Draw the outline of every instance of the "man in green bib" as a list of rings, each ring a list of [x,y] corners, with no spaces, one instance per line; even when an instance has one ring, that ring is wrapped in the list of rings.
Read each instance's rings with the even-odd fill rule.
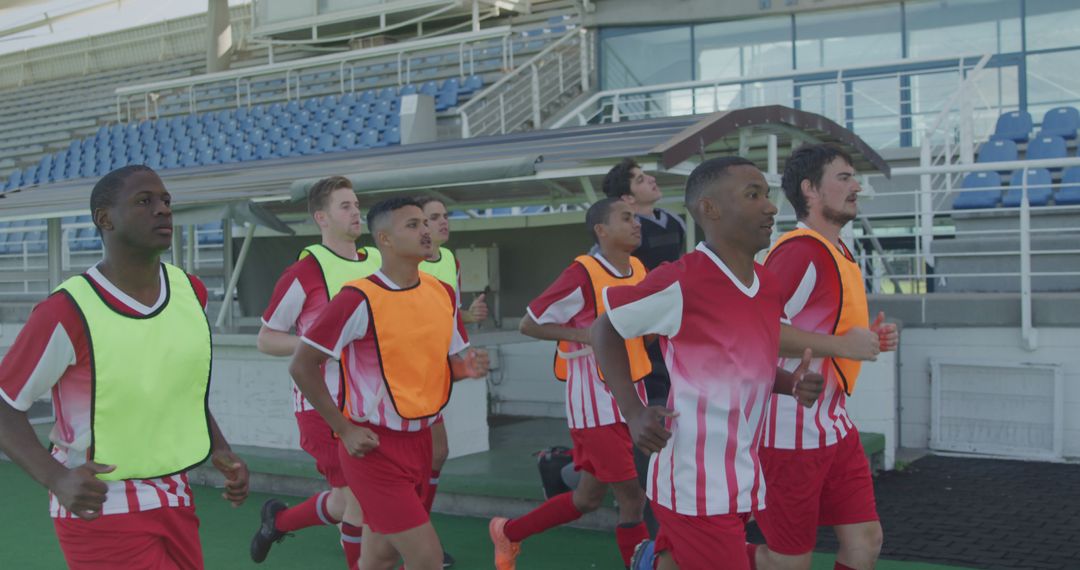
[[[50,492],[50,513],[69,568],[203,568],[192,492],[185,472],[209,459],[225,477],[225,498],[238,507],[247,498],[248,468],[231,450],[211,414],[207,402],[211,372],[211,333],[205,310],[207,291],[201,280],[159,260],[172,241],[171,198],[157,174],[146,166],[125,166],[106,175],[93,187],[90,202],[93,221],[101,234],[105,258],[85,273],[69,279],[35,309],[0,366],[0,449]],[[51,433],[52,453],[40,446],[25,413],[32,403],[51,390],[56,423]]]

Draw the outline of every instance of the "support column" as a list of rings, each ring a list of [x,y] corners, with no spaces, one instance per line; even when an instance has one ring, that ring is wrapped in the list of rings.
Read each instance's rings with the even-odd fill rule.
[[[49,218],[47,221],[47,254],[49,285],[49,291],[53,290],[60,285],[62,278],[62,260],[63,238],[61,224],[61,218]]]
[[[208,0],[207,72],[212,73],[229,69],[230,64],[229,55],[234,47],[232,35],[232,30],[228,5],[228,0]]]

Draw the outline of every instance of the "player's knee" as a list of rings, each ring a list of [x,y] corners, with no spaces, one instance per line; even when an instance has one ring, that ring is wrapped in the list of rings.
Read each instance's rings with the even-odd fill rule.
[[[867,525],[866,531],[861,534],[862,549],[870,553],[876,558],[882,548],[883,540],[883,531],[880,524],[874,524],[872,525]]]
[[[576,508],[583,514],[589,513],[599,509],[606,493],[592,493],[584,491],[580,487],[574,491],[573,502]]]

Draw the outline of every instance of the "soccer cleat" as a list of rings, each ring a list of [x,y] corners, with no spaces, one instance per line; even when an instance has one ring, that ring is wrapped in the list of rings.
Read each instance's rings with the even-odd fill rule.
[[[637,545],[631,558],[629,570],[655,570],[655,541],[647,538]]]
[[[494,552],[495,566],[496,570],[515,570],[516,566],[515,562],[516,558],[520,552],[520,543],[515,543],[510,541],[505,534],[504,528],[509,519],[502,517],[496,517],[491,519],[489,526],[489,534],[494,546]]]
[[[288,533],[277,530],[275,523],[276,515],[288,507],[285,503],[277,499],[269,499],[264,504],[261,511],[261,525],[251,541],[250,550],[250,556],[255,563],[260,563],[264,561],[273,543],[282,541]]]
[[[444,550],[443,554],[443,558],[442,567],[445,568],[452,568],[456,562],[456,561],[449,553]]]

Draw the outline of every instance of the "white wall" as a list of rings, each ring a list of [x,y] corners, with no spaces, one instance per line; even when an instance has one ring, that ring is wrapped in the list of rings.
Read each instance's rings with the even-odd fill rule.
[[[896,450],[899,445],[899,429],[897,419],[897,389],[898,383],[897,354],[891,352],[881,354],[876,362],[865,362],[861,369],[855,391],[847,401],[849,415],[861,432],[878,433],[885,435],[884,468],[889,471],[894,467]]]
[[[1080,328],[1039,328],[1039,348],[1030,352],[1022,348],[1019,328],[905,328],[901,333],[900,352],[901,442],[904,447],[925,448],[929,445],[931,416],[930,358],[961,358],[967,360],[993,362],[1061,364],[1064,370],[1064,457],[1080,458]]]

